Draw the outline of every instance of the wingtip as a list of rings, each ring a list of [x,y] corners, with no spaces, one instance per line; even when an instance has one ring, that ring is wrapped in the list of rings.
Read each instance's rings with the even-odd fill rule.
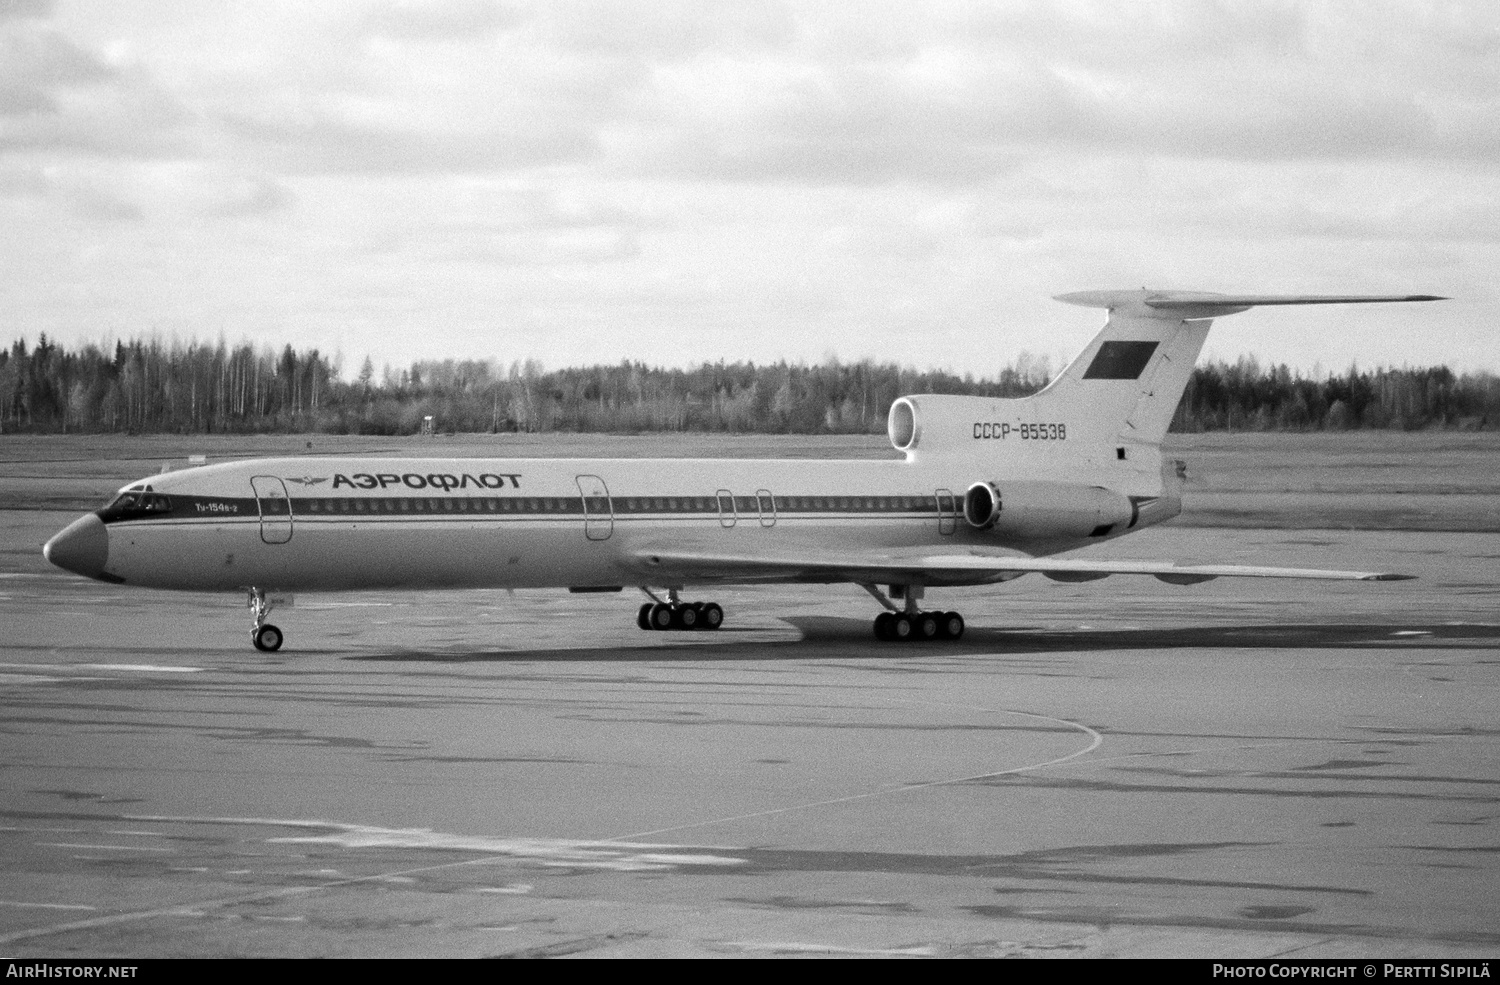
[[[1372,581],[1397,581],[1416,580],[1418,576],[1394,573],[1377,573],[1366,576],[1363,580]]]

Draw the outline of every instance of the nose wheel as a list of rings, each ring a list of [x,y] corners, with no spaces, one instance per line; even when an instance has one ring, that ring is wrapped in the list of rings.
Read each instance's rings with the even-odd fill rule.
[[[274,652],[280,649],[283,641],[282,631],[274,625],[266,624],[252,630],[252,642],[256,649],[265,652]]]
[[[647,590],[643,589],[654,601],[643,604],[638,611],[637,624],[642,630],[657,631],[713,631],[719,629],[723,621],[723,609],[715,602],[698,602],[684,603],[679,600],[675,589],[669,591],[669,601],[662,601]]]
[[[250,588],[248,605],[252,612],[254,620],[251,630],[251,639],[254,647],[263,652],[277,652],[284,642],[284,635],[278,627],[264,622],[272,609],[272,603],[267,599],[264,591],[257,588]]]

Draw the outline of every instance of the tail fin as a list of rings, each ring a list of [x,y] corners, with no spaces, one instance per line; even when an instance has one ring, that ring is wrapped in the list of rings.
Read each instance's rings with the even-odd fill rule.
[[[1393,302],[1443,300],[1429,295],[1374,296],[1232,295],[1177,291],[1124,290],[1071,293],[1056,298],[1068,303],[1109,309],[1109,318],[1104,328],[1035,400],[1072,404],[1069,428],[1086,441],[1106,445],[1119,443],[1155,445],[1161,444],[1214,318],[1266,305]]]

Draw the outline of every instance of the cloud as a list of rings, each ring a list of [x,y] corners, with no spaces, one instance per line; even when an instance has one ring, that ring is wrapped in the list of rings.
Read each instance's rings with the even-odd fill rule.
[[[139,223],[145,218],[144,212],[138,205],[110,192],[94,189],[83,188],[74,190],[68,197],[69,206],[77,215],[90,220],[108,222]]]
[[[409,0],[387,0],[370,8],[362,17],[361,27],[370,34],[395,40],[420,42],[435,41],[469,40],[488,37],[519,22],[523,16],[521,11],[508,4],[486,0],[439,0],[435,2],[413,2]]]
[[[16,19],[40,19],[50,16],[55,5],[53,0],[0,0],[0,21]]]
[[[297,201],[295,194],[282,183],[266,178],[236,180],[227,186],[204,211],[210,215],[226,217],[242,217],[261,216],[291,210]]]
[[[1224,289],[1347,289],[1407,275],[1444,281],[1411,288],[1490,297],[1500,205],[1500,6],[1489,2],[1209,0],[1007,2],[834,0],[332,0],[317,6],[278,0],[242,6],[0,3],[0,222],[63,254],[95,257],[90,292],[12,286],[18,325],[86,323],[90,303],[148,323],[169,309],[187,330],[205,312],[252,333],[261,323],[371,334],[344,347],[437,346],[434,325],[453,326],[445,345],[470,346],[478,325],[524,324],[552,362],[603,346],[695,354],[705,326],[719,328],[713,355],[819,357],[831,332],[878,357],[1037,346],[1033,332],[1089,323],[1035,302],[1067,288],[1147,282]],[[0,261],[32,270],[17,246]]]
[[[1160,4],[950,5],[925,18],[915,8],[872,5],[826,13],[801,8],[794,43],[750,59],[716,47],[684,62],[654,65],[649,93],[611,132],[627,169],[732,182],[880,183],[906,181],[962,185],[988,181],[1020,158],[1057,150],[1242,161],[1354,160],[1459,155],[1482,161],[1500,152],[1500,58],[1500,19],[1433,23],[1418,7],[1398,5],[1389,18],[1353,16],[1346,8],[1186,1]],[[1435,51],[1447,62],[1443,71],[1433,70]]]
[[[0,152],[44,152],[133,157],[146,157],[195,152],[191,113],[140,69],[120,68],[54,28],[25,21],[0,22]]]
[[[799,24],[788,6],[773,0],[540,0],[532,5],[529,31],[540,43],[574,53],[583,52],[606,57],[622,57],[659,62],[675,62],[710,52],[735,57],[759,55],[789,47],[798,36]]]
[[[73,42],[56,30],[23,24],[10,27],[0,34],[0,85],[17,83],[37,85],[72,86],[97,84],[115,78],[116,71],[99,58]]]
[[[0,83],[0,116],[26,116],[40,114],[55,114],[58,110],[58,102],[41,89],[23,84],[10,84]]]
[[[51,185],[40,167],[0,163],[0,197],[28,197],[44,195],[50,190]]]
[[[391,122],[358,122],[320,111],[295,116],[255,115],[225,115],[220,122],[266,165],[287,173],[353,173],[430,174],[502,173],[516,169],[590,158],[598,153],[596,134],[589,128],[562,121],[548,127],[505,126],[493,123],[468,129],[414,126]]]

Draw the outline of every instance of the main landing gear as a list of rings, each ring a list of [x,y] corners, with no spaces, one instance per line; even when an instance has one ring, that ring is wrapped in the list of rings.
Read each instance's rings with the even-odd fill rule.
[[[678,589],[668,589],[668,601],[663,601],[643,586],[642,591],[654,601],[643,604],[638,611],[637,624],[643,630],[699,630],[710,631],[719,629],[723,620],[723,610],[717,603],[707,602],[684,603],[679,600]]]
[[[935,612],[918,612],[912,615],[901,612],[885,611],[874,619],[874,633],[877,639],[884,641],[920,641],[940,639],[955,640],[962,636],[965,626],[962,616],[957,611]]]
[[[266,623],[265,620],[272,608],[263,590],[252,587],[249,591],[249,599],[248,606],[254,615],[254,622],[251,631],[251,640],[256,649],[265,652],[274,652],[279,650],[284,640],[283,632],[277,627]]]
[[[923,593],[921,585],[892,586],[892,595],[901,587],[905,603],[905,609],[899,608],[873,585],[861,586],[887,608],[874,619],[873,628],[875,637],[880,641],[915,642],[934,640],[956,640],[961,638],[966,627],[963,618],[957,611],[919,611],[916,606]]]

